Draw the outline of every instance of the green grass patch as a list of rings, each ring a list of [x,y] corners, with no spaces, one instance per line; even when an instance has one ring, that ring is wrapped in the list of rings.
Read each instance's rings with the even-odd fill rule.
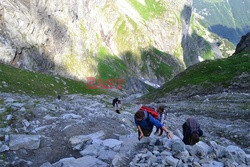
[[[7,158],[6,157],[2,152],[0,155],[0,160],[5,161],[6,161]],[[0,138],[0,141],[4,141],[5,140]]]
[[[9,66],[8,65],[0,64],[0,84],[4,82],[6,82],[8,86],[6,87],[0,85],[0,90],[1,92],[22,93],[30,95],[41,96],[56,96],[59,94],[63,95],[64,94],[100,94],[105,93],[104,91],[100,90],[92,90],[86,89],[86,83],[82,82],[57,76],[57,77],[54,76],[41,73],[32,72],[27,70],[20,69]]]
[[[173,74],[173,68],[170,66],[166,64],[161,62],[157,69],[156,70],[156,75],[160,77],[160,76],[164,76],[166,78],[171,78]]]
[[[145,5],[142,4],[136,0],[129,0],[129,1],[142,17],[143,18],[146,20],[149,20],[150,18],[154,18],[158,16],[162,16],[165,12],[166,10],[164,6],[163,6],[159,0],[158,2],[155,0],[145,0]]]
[[[120,78],[125,75],[127,71],[127,67],[123,61],[116,56],[110,54],[106,48],[105,47],[101,47],[98,53],[98,59],[97,57],[98,65],[98,74],[99,72],[98,78],[100,78],[106,81],[106,79],[116,79]]]
[[[206,60],[210,60],[214,59],[214,55],[210,44],[208,44],[210,43],[204,40],[204,48],[201,53],[202,54],[202,58]]]
[[[4,100],[0,98],[0,104],[4,104]]]
[[[127,37],[130,37],[132,32],[126,24],[126,21],[124,20],[118,19],[119,23],[117,23],[118,28],[117,29],[116,42],[117,46],[120,51],[129,51],[127,50],[131,51],[133,47],[131,42],[128,40],[131,40]]]
[[[166,79],[167,80],[171,78],[173,74],[173,67],[161,61],[160,58],[162,56],[168,56],[166,53],[162,52],[159,50],[155,48],[151,48],[153,49],[146,50],[141,53],[141,57],[143,64],[141,68],[141,70],[144,74],[146,72],[148,68],[147,66],[147,62],[150,62],[150,67],[155,73],[155,74],[158,78],[162,77]]]
[[[131,18],[127,17],[126,18],[119,18],[116,23],[116,27],[115,28],[117,29],[116,38],[115,36],[116,45],[120,53],[124,53],[129,51],[134,53],[136,55],[134,56],[139,55],[138,47],[143,45],[137,40],[141,38],[142,38],[143,40],[144,36],[143,32],[139,29],[138,28],[137,24]]]

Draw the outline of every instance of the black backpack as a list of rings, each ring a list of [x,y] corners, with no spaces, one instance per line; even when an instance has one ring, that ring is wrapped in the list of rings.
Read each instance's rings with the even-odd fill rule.
[[[115,105],[118,101],[118,98],[114,98],[116,99],[113,99],[112,105],[115,106]]]

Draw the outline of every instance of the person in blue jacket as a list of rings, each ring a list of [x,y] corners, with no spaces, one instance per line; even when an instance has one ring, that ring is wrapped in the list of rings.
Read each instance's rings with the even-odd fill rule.
[[[156,126],[156,128],[160,128],[162,130],[166,133],[168,137],[172,139],[173,137],[172,133],[163,126],[160,121],[155,118],[150,114],[146,111],[140,110],[136,112],[134,116],[136,127],[137,125],[138,131],[138,138],[139,140],[143,138],[144,136],[147,137],[152,133],[153,127],[154,126]]]

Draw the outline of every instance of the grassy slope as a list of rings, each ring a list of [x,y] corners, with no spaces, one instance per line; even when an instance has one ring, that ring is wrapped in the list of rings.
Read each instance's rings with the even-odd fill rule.
[[[145,6],[136,0],[129,0],[129,1],[142,17],[143,18],[146,20],[150,20],[148,19],[152,18],[163,15],[163,14],[166,10],[162,4],[158,1],[152,0],[146,0],[145,3],[146,3]]]
[[[223,57],[225,57],[225,58],[230,56],[230,52],[229,54],[228,51],[233,50],[235,50],[235,45],[226,39],[219,36],[214,33],[208,31],[206,27],[200,18],[196,18],[195,15],[192,15],[190,24],[192,33],[193,33],[193,36],[200,44],[202,40],[203,45],[202,46],[204,47],[200,47],[200,49],[201,57],[205,60],[213,60],[214,58],[214,54],[212,50],[212,48],[209,42],[206,40],[208,32],[209,32],[209,38],[214,39],[215,41],[219,41],[217,43],[221,45],[220,47],[220,51],[222,52]]]
[[[128,69],[123,61],[116,56],[115,55],[111,55],[105,47],[102,47],[99,51],[97,61],[98,59],[98,71],[99,73],[98,78],[100,78],[106,81],[106,79],[116,79],[120,78],[126,74]]]
[[[32,72],[30,71],[15,68],[2,64],[0,64],[0,91],[2,92],[21,93],[38,96],[55,96],[59,94],[61,95],[66,94],[97,94],[106,93],[102,90],[94,90],[86,89],[86,84],[83,82],[73,80],[64,78],[62,77],[57,77],[45,74]],[[3,85],[8,85],[7,87]]]
[[[158,78],[162,77],[166,80],[168,80],[172,78],[173,76],[173,71],[174,67],[168,64],[162,62],[159,58],[160,57],[168,57],[169,55],[156,49],[157,48],[152,48],[148,50],[146,50],[141,52],[141,56],[143,64],[142,65],[141,71],[144,72],[148,70],[147,63],[149,60],[151,68],[154,72],[155,74]]]
[[[178,75],[172,80],[164,85],[161,89],[157,90],[152,93],[148,94],[145,98],[156,97],[161,97],[165,95],[175,89],[187,86],[194,85],[200,85],[204,87],[208,87],[211,84],[219,84],[224,86],[225,87],[229,86],[231,80],[235,77],[242,74],[243,72],[247,72],[250,73],[250,52],[246,53],[242,53],[238,55],[232,56],[226,59],[208,60],[197,64],[190,67],[186,70]]]

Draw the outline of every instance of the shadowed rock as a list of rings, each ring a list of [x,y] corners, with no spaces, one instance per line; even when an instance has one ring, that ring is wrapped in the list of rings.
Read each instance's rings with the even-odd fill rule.
[[[238,54],[242,52],[249,51],[250,51],[250,33],[249,31],[246,35],[242,36],[241,40],[240,41],[237,45],[236,50],[234,54]]]

